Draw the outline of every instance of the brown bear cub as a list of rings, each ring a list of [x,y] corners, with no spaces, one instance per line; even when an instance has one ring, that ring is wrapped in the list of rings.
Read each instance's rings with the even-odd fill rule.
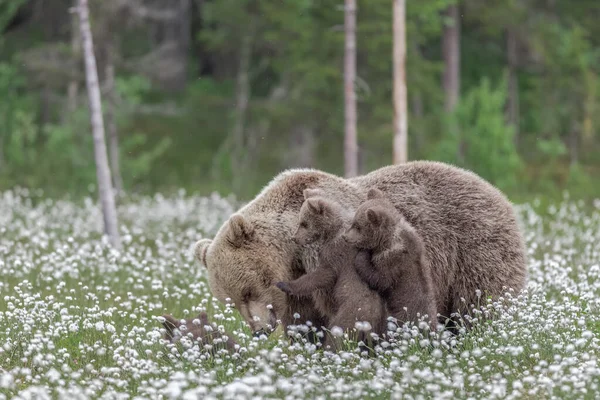
[[[426,260],[424,245],[421,237],[378,189],[370,189],[366,201],[358,208],[350,227],[343,236],[346,242],[364,251],[358,252],[355,264],[357,273],[367,284],[384,298],[388,312],[401,323],[418,320],[418,316],[428,315],[431,330],[435,330],[437,326],[436,302],[430,268]]]
[[[163,339],[172,343],[178,342],[182,337],[187,336],[194,342],[199,342],[203,344],[213,345],[213,351],[218,349],[225,348],[231,351],[235,351],[236,343],[229,334],[223,335],[217,330],[213,329],[206,313],[202,311],[197,317],[183,320],[175,319],[172,315],[166,314],[162,316],[164,319],[163,325],[166,330]]]
[[[327,290],[332,301],[332,309],[327,316],[332,333],[336,333],[333,326],[346,331],[358,328],[358,339],[369,345],[373,344],[369,331],[378,334],[384,333],[387,314],[383,300],[376,291],[370,289],[357,273],[353,264],[359,249],[342,239],[342,235],[349,226],[352,216],[347,214],[339,203],[323,197],[319,191],[307,189],[304,192],[305,202],[301,205],[299,226],[293,237],[294,241],[300,245],[306,245],[317,242],[321,244],[316,270],[310,272],[291,282],[279,282],[275,285],[289,295],[303,297],[312,296],[317,290]],[[339,343],[328,335],[324,343],[324,348],[339,349]]]

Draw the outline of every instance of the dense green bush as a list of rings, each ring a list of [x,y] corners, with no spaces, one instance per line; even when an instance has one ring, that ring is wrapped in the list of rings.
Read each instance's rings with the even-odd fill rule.
[[[439,143],[435,158],[475,171],[480,175],[503,190],[514,190],[519,179],[518,174],[522,164],[514,143],[514,129],[506,123],[504,112],[506,97],[504,84],[500,84],[497,88],[493,88],[489,79],[483,78],[479,86],[465,94],[455,111],[446,116],[446,130]]]

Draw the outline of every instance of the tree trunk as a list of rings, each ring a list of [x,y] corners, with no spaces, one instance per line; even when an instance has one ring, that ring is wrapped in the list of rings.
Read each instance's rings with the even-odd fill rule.
[[[569,148],[570,162],[571,166],[578,164],[579,160],[579,134],[577,124],[573,122],[569,135]]]
[[[516,33],[514,27],[509,27],[506,32],[507,48],[508,76],[507,121],[511,126],[512,124],[515,134],[514,139],[515,143],[518,143],[519,129],[519,96],[517,70],[518,64],[517,42]]]
[[[416,120],[421,121],[424,114],[424,110],[423,97],[421,92],[417,90],[418,91],[413,91],[411,106],[412,112]],[[415,145],[414,148],[419,152],[421,151],[424,145],[424,138],[421,132],[414,132],[414,123],[413,126],[413,137]]]
[[[393,5],[393,86],[394,118],[393,163],[397,164],[408,162],[408,139],[407,135],[408,121],[407,93],[405,64],[406,58],[406,33],[405,24],[406,0],[394,0]]]
[[[80,48],[80,42],[78,22],[77,17],[77,13],[72,13],[71,18],[71,48],[72,56],[75,62],[74,65],[79,65],[81,53]],[[67,103],[67,117],[71,117],[71,114],[74,113],[77,107],[77,100],[79,88],[77,73],[75,73],[68,84]]]
[[[0,134],[0,172],[2,172],[4,165],[4,138],[3,134]]]
[[[290,168],[309,168],[314,166],[315,134],[313,128],[305,125],[300,125],[293,127],[289,137],[290,153],[286,155],[287,167]]]
[[[358,153],[357,138],[357,118],[356,95],[354,85],[356,78],[356,0],[345,0],[345,51],[344,74],[345,104],[345,128],[344,145],[345,177],[351,177],[356,176],[358,171],[358,162],[357,157]]]
[[[455,4],[448,7],[444,14],[448,21],[444,24],[442,43],[444,64],[443,81],[443,85],[445,93],[445,111],[451,113],[455,108],[458,103],[460,94],[460,19],[459,6]],[[457,152],[457,157],[459,164],[464,163],[465,156],[464,151],[465,144],[463,139],[459,137]],[[460,127],[450,127],[448,128],[460,134]]]
[[[249,70],[250,66],[254,28],[253,22],[251,20],[248,32],[243,36],[241,45],[236,87],[236,102],[233,133],[233,151],[231,157],[231,165],[233,177],[232,182],[233,190],[237,193],[240,189],[244,174],[242,162],[245,143],[246,120],[247,110],[249,105],[250,93]]]
[[[91,123],[94,142],[94,151],[98,184],[99,193],[104,220],[104,229],[113,247],[120,248],[120,242],[114,196],[111,181],[111,173],[109,168],[106,148],[100,91],[98,81],[98,75],[93,45],[89,16],[88,0],[78,0],[78,9],[84,60],[85,64],[86,80],[90,111]]]
[[[192,13],[191,0],[180,0],[179,9],[180,15],[179,19],[181,23],[180,30],[180,55],[183,68],[181,75],[182,82],[181,83],[181,87],[185,89],[188,80],[189,68],[189,57],[191,46],[191,39],[194,34],[192,31]]]
[[[123,190],[122,178],[120,173],[119,152],[118,135],[116,119],[116,94],[115,79],[114,56],[114,44],[110,37],[105,44],[106,48],[105,81],[107,98],[106,107],[106,116],[108,132],[109,150],[109,154],[111,173],[114,187],[117,193],[121,194]]]
[[[448,22],[444,25],[442,45],[443,49],[444,68],[443,77],[443,85],[445,93],[445,110],[449,112],[453,111],[458,102],[460,93],[460,18],[458,4],[453,4],[444,12]]]

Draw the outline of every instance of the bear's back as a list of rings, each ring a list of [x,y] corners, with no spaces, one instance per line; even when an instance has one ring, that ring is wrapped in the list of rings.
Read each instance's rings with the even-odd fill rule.
[[[416,230],[424,241],[427,260],[431,266],[432,277],[437,294],[440,313],[451,313],[461,302],[461,296],[470,304],[475,301],[476,289],[489,290],[494,297],[502,293],[502,286],[511,287],[517,291],[523,288],[526,278],[525,254],[523,241],[512,206],[506,197],[496,188],[472,172],[437,162],[417,161],[382,168],[360,177],[349,179],[354,184],[368,188],[374,187],[383,191],[397,209]]]

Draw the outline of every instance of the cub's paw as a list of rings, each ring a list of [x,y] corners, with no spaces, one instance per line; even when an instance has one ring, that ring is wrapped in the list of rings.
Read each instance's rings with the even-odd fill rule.
[[[274,285],[276,286],[281,290],[287,294],[290,295],[292,294],[292,290],[288,282],[278,282]]]

